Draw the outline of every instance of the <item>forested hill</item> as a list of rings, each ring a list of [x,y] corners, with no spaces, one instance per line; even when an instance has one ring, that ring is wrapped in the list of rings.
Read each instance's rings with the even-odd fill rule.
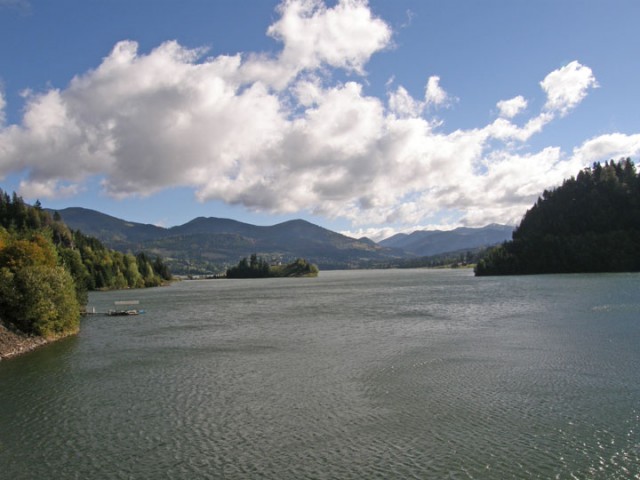
[[[640,271],[640,178],[632,161],[626,158],[620,161],[594,165],[579,172],[577,177],[568,179],[558,188],[544,192],[537,202],[525,215],[520,225],[514,232],[512,240],[492,250],[476,267],[476,275],[601,272]]]
[[[172,276],[160,258],[150,259],[145,253],[127,254],[108,249],[98,240],[68,228],[57,215],[53,215],[41,208],[39,201],[33,206],[27,204],[14,193],[11,197],[0,189],[0,321],[13,326],[24,332],[47,337],[55,337],[73,333],[78,330],[80,313],[87,300],[87,291],[95,289],[129,288],[159,285]]]
[[[368,240],[352,238],[302,220],[292,220],[269,226],[253,225],[229,219],[209,217],[198,217],[182,225],[166,228],[132,222],[115,218],[96,211],[80,208],[69,208],[58,211],[67,225],[98,238],[110,247],[122,251],[137,251],[142,250],[159,255],[166,260],[175,274],[194,274],[223,273],[228,266],[234,265],[249,252],[256,252],[271,262],[289,263],[299,258],[304,258],[324,269],[351,268],[374,262],[382,262],[404,256],[403,252],[380,246]]]

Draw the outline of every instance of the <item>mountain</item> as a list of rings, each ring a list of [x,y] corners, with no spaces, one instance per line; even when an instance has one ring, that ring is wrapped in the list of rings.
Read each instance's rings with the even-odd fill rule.
[[[112,248],[125,252],[134,252],[142,251],[161,256],[176,274],[216,272],[236,263],[242,258],[255,253],[273,262],[289,262],[301,257],[323,269],[353,268],[400,257],[402,253],[367,240],[357,240],[302,220],[293,220],[270,226],[257,226],[229,219],[199,217],[183,225],[167,228],[125,221],[96,211],[80,208],[68,208],[57,211],[70,228],[96,237]]]
[[[230,233],[250,236],[255,235],[260,227],[230,219],[210,217],[198,217],[182,225],[173,227],[168,230],[172,236],[203,234],[217,234]]]
[[[122,220],[97,211],[78,207],[72,207],[57,211],[68,226],[74,230],[78,230],[87,235],[95,237],[107,244],[112,248],[124,251],[132,245],[141,244],[147,241],[158,238],[166,234],[166,229],[150,224],[143,224]],[[47,209],[52,215],[54,210]]]
[[[397,234],[379,242],[380,246],[403,250],[408,253],[421,257],[462,250],[495,245],[510,239],[514,228],[510,226],[492,224],[481,228],[473,228],[463,227],[448,231],[435,230],[431,231],[415,231],[410,234]]]

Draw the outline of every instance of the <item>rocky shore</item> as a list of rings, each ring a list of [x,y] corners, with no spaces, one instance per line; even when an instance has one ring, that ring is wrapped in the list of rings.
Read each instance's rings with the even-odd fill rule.
[[[24,333],[9,329],[0,322],[0,360],[9,358],[26,353],[50,342],[50,340],[43,337],[23,334]]]

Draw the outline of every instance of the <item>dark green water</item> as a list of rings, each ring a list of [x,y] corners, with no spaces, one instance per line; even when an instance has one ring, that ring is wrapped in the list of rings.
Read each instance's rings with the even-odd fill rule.
[[[92,294],[89,303],[100,311],[111,309],[114,300],[139,299],[147,314],[137,317],[88,317],[83,322],[81,334],[23,357],[0,362],[0,479],[237,479],[542,478],[640,479],[640,274],[474,278],[470,271],[324,271],[317,279],[224,280],[184,282],[167,288]]]

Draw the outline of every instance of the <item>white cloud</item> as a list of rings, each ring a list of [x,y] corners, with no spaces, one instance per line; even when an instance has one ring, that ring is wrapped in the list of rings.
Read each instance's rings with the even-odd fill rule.
[[[0,88],[0,128],[4,126],[6,121],[6,113],[5,115],[6,102],[2,88]]]
[[[617,160],[624,157],[635,156],[640,155],[640,134],[627,135],[620,133],[612,133],[599,136],[585,141],[581,146],[574,149],[573,156],[577,165],[590,165],[594,162],[609,159]]]
[[[399,86],[395,92],[389,92],[389,110],[400,117],[415,117],[421,115],[424,108],[424,102],[416,101],[403,86]]]
[[[444,89],[439,85],[440,80],[440,76],[431,76],[428,80],[427,84],[425,88],[425,101],[427,105],[442,106],[447,104],[450,99],[448,95]]]
[[[385,22],[372,16],[367,0],[341,0],[332,8],[327,8],[321,0],[285,0],[279,8],[282,17],[268,29],[268,34],[281,41],[285,45],[278,61],[295,72],[305,69],[315,69],[323,64],[362,73],[364,66],[372,54],[386,47],[391,39],[391,30]]]
[[[317,103],[322,98],[322,85],[320,80],[316,78],[298,81],[292,88],[298,102],[301,107],[309,107]]]
[[[501,117],[508,118],[512,118],[519,114],[526,108],[528,104],[526,100],[523,96],[519,95],[509,100],[500,100],[497,104]]]
[[[43,182],[33,181],[20,183],[20,193],[28,198],[33,198],[38,199],[56,197],[60,198],[67,197],[72,197],[84,190],[82,187],[76,184],[63,184],[56,180],[48,180]]]
[[[344,0],[329,9],[318,1],[289,0],[280,7],[281,18],[268,31],[284,43],[281,54],[274,57],[246,54],[203,58],[204,52],[167,41],[148,53],[140,53],[135,41],[118,42],[97,68],[75,77],[66,88],[26,94],[22,123],[0,127],[0,175],[26,171],[21,193],[40,198],[74,194],[90,176],[101,178],[104,191],[111,196],[145,195],[179,185],[193,188],[199,200],[217,200],[272,212],[310,211],[315,214],[350,219],[355,227],[375,237],[379,225],[479,225],[491,222],[516,222],[540,192],[556,183],[602,154],[638,152],[639,137],[619,135],[593,138],[568,155],[554,147],[523,154],[518,147],[560,115],[577,105],[596,82],[589,68],[574,62],[549,74],[541,84],[548,97],[545,109],[518,125],[509,120],[528,105],[521,95],[497,104],[502,115],[486,126],[443,132],[436,121],[422,116],[427,105],[446,106],[451,100],[434,75],[428,79],[424,101],[413,99],[401,85],[388,95],[387,103],[366,93],[360,82],[333,83],[325,70],[328,65],[361,74],[370,56],[389,44],[391,33],[387,25],[372,15],[364,1]]]
[[[511,141],[516,140],[522,142],[526,141],[535,134],[541,132],[544,126],[553,120],[554,114],[547,112],[542,112],[541,114],[528,120],[523,127],[519,127],[510,121],[504,118],[498,118],[484,129],[491,137],[505,141]]]
[[[590,68],[582,65],[577,61],[573,61],[568,64],[548,74],[540,84],[547,95],[546,109],[564,115],[584,99],[589,88],[597,88],[598,84]]]

